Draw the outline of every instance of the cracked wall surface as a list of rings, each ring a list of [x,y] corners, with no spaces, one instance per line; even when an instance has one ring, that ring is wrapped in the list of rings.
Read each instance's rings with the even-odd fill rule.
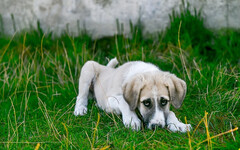
[[[130,20],[135,25],[140,21],[144,26],[144,33],[153,33],[163,31],[169,24],[169,16],[174,9],[177,13],[182,8],[186,7],[186,2],[184,3],[180,0],[123,0],[119,1],[109,0],[34,0],[0,0],[0,12],[1,16],[0,21],[0,30],[2,29],[5,34],[11,35],[18,31],[26,30],[37,27],[37,21],[39,21],[42,29],[46,32],[52,32],[57,36],[62,34],[67,30],[72,35],[78,35],[83,30],[87,31],[94,38],[105,36],[110,36],[118,33],[117,20],[122,25],[125,34],[129,34],[130,30]],[[195,8],[202,11],[202,15],[205,21],[207,27],[216,29],[225,28],[240,28],[240,0],[188,0],[191,9]]]

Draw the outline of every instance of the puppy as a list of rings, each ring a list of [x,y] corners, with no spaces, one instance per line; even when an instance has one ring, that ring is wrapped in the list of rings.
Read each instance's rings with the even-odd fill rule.
[[[117,68],[114,67],[119,63],[115,58],[109,62],[107,66],[100,65],[99,63],[92,61],[86,62],[82,68],[79,83],[79,94],[78,94],[74,112],[75,116],[81,116],[87,113],[88,98],[89,90],[92,84],[97,104],[100,108],[109,113],[121,114],[124,125],[138,131],[141,127],[141,120],[150,129],[154,129],[158,127],[164,128],[166,125],[169,130],[176,132],[185,132],[191,129],[191,125],[182,123],[178,120],[173,112],[169,110],[171,104],[176,108],[180,108],[181,105],[185,97],[186,91],[186,83],[174,75],[167,72],[162,72],[159,68],[152,64],[139,61],[128,62]],[[140,112],[138,116],[136,112]]]

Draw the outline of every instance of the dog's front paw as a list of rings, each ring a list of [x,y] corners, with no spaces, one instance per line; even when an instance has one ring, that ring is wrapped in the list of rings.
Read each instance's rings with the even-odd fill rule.
[[[168,124],[167,128],[171,131],[174,132],[180,132],[184,133],[191,130],[192,128],[190,124],[185,124],[180,122],[176,124],[172,123]]]
[[[138,131],[141,129],[141,120],[138,118],[134,116],[135,117],[125,117],[123,118],[123,122],[125,126],[125,127],[129,128],[133,128],[131,129]]]
[[[83,105],[77,106],[78,105],[75,106],[74,115],[77,116],[79,115],[82,116],[84,115],[87,114],[87,107]]]

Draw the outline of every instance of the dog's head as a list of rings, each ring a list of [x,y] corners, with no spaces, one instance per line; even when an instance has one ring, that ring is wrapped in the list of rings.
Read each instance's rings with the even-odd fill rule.
[[[170,104],[171,104],[176,108],[180,108],[181,105],[185,97],[186,91],[186,83],[182,80],[178,78],[175,75],[165,72],[156,71],[158,72],[148,72],[137,75],[131,78],[124,84],[123,89],[123,94],[125,99],[129,105],[131,110],[135,110],[138,109],[142,117],[144,122],[150,130],[156,127],[164,127],[166,123],[166,118],[169,112]]]

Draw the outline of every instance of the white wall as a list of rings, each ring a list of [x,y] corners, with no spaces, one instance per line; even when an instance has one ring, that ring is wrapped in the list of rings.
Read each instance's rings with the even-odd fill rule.
[[[17,31],[30,28],[30,26],[36,28],[37,24],[37,20],[39,20],[44,32],[53,31],[55,35],[60,35],[68,26],[69,32],[73,35],[78,35],[79,30],[86,29],[94,38],[116,34],[117,30],[116,20],[118,19],[124,26],[124,31],[126,34],[130,32],[129,23],[130,19],[135,25],[139,18],[145,27],[144,33],[152,33],[164,30],[169,24],[169,14],[171,14],[173,9],[179,12],[179,8],[184,5],[181,0],[0,0],[0,13],[2,17],[4,29],[4,33],[12,35],[17,29]],[[233,28],[240,28],[240,0],[188,0],[191,6],[202,10],[202,14],[206,22],[207,27],[216,29],[228,27]],[[14,18],[11,17],[11,13]]]

